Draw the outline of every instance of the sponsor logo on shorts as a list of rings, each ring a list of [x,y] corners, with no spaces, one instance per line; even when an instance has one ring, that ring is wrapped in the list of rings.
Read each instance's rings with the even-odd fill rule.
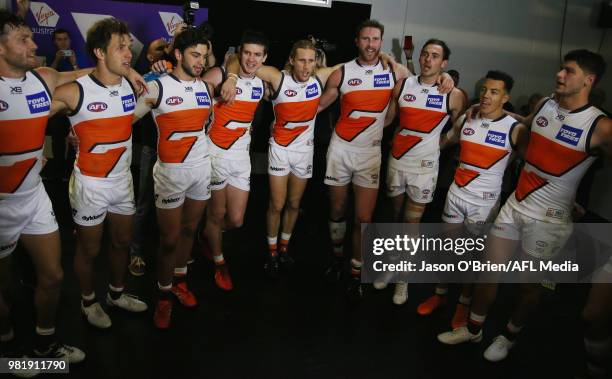
[[[4,101],[0,100],[0,112],[3,112],[9,109],[9,104]]]
[[[8,250],[16,246],[17,242],[17,241],[13,242],[8,244],[9,245],[4,245],[0,246],[0,251]]]
[[[421,167],[426,168],[433,168],[435,162],[432,160],[422,160],[421,163]]]
[[[415,96],[411,94],[407,94],[403,96],[404,101],[409,102],[414,102],[416,100],[416,96]]]
[[[76,216],[77,212],[77,210],[76,209],[72,209],[72,213],[73,217]]]
[[[211,103],[210,98],[208,94],[204,92],[197,92],[195,93],[197,104],[200,106],[210,106]]]
[[[88,111],[93,112],[100,112],[105,111],[108,107],[108,105],[106,103],[102,102],[93,102],[89,104],[88,103],[87,109]]]
[[[339,181],[338,178],[337,178],[330,176],[326,175],[325,178],[327,180],[338,182]]]
[[[173,106],[178,105],[183,103],[183,98],[178,96],[173,96],[168,98],[167,98],[165,102],[168,105]]]
[[[458,218],[458,215],[450,214],[446,212],[443,212],[443,216],[450,219],[454,219]]]
[[[285,169],[281,167],[268,166],[270,167],[268,168],[272,171],[284,171]]]
[[[428,189],[423,189],[422,192],[423,195],[428,195],[432,192]]]
[[[319,93],[318,87],[316,83],[314,83],[306,87],[306,98],[311,98],[316,96],[320,94]]]
[[[312,173],[312,165],[308,165],[306,169],[306,173],[308,174]]]
[[[215,186],[222,185],[225,181],[226,180],[214,181],[211,180],[210,184],[211,186]]]
[[[289,89],[288,89],[284,91],[284,94],[289,97],[293,97],[297,95],[297,92],[293,90]]]
[[[536,124],[541,127],[546,127],[548,125],[548,121],[545,117],[541,116],[539,116],[536,120]]]
[[[564,124],[560,129],[556,137],[556,139],[564,142],[574,146],[577,146],[581,137],[583,130],[578,129]]]
[[[126,112],[134,110],[135,106],[135,99],[133,94],[128,94],[130,95],[122,96],[121,99],[124,112]]]
[[[253,99],[257,100],[262,98],[263,94],[263,92],[262,87],[253,87],[252,90],[251,95],[251,99]]]
[[[89,216],[83,216],[81,217],[83,221],[93,221],[98,219],[105,215],[103,214],[105,213],[101,213],[101,214]]]
[[[238,95],[242,94],[242,89],[240,87],[236,87],[236,94]]]
[[[162,199],[162,204],[169,204],[178,202],[181,198],[179,197],[174,198]]]
[[[492,228],[500,231],[504,231],[504,226],[501,224],[493,224]]]
[[[543,248],[548,246],[548,243],[544,241],[538,240],[535,242],[536,246]]]
[[[562,219],[564,215],[564,211],[559,209],[549,208],[548,207],[546,214],[547,217]]]
[[[361,84],[362,82],[362,80],[358,78],[354,78],[349,80],[348,80],[347,84],[350,86],[357,86]]]
[[[31,114],[45,112],[50,110],[50,105],[51,103],[45,91],[41,91],[41,92],[25,96],[26,98],[29,109]]]
[[[473,135],[475,133],[474,129],[468,127],[463,129],[463,134],[469,136]]]
[[[443,104],[443,96],[441,95],[428,95],[426,103],[426,107],[431,108],[441,109]]]
[[[382,74],[374,75],[374,87],[389,87],[391,83],[390,80],[390,75],[391,74],[387,73],[386,74]]]
[[[486,200],[495,200],[497,198],[497,194],[495,193],[487,192],[483,192],[483,199]]]
[[[495,145],[502,147],[505,146],[506,142],[506,134],[504,133],[493,131],[488,131],[487,135],[484,142]]]

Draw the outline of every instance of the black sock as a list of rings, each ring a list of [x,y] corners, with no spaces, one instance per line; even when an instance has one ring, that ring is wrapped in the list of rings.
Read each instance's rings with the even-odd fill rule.
[[[88,300],[82,298],[82,302],[84,307],[88,307],[94,304],[98,301],[96,296],[95,295],[92,299]]]
[[[502,335],[508,339],[510,341],[514,341],[520,333],[520,332],[513,333],[506,327],[502,333]]]
[[[186,281],[186,276],[185,274],[181,274],[179,275],[174,275],[173,278],[172,282],[173,286],[176,286]]]
[[[476,334],[480,333],[480,332],[482,329],[482,324],[476,323],[471,320],[468,320],[468,322],[467,327],[470,333],[475,335]]]
[[[43,335],[36,333],[35,338],[34,344],[36,352],[43,353],[48,352],[51,346],[56,342],[55,335],[56,334],[44,335]]]
[[[158,300],[162,301],[163,300],[172,300],[172,296],[171,291],[167,290],[163,290],[159,289],[158,292]]]
[[[115,291],[115,290],[109,288],[109,293],[110,297],[114,300],[118,300],[121,296],[123,294],[123,290],[119,291]]]

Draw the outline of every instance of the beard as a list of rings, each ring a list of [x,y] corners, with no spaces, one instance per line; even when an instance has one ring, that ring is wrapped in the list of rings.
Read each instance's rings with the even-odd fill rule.
[[[201,70],[199,74],[196,74],[191,66],[187,65],[187,64],[184,60],[181,64],[182,69],[184,70],[186,74],[190,76],[195,78],[200,76],[203,72],[203,70]]]

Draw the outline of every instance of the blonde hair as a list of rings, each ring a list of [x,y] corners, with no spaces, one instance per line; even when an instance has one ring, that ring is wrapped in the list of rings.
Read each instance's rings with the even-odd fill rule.
[[[294,43],[291,50],[289,55],[290,59],[288,59],[285,65],[284,70],[288,72],[292,72],[293,68],[289,60],[296,57],[298,49],[310,49],[316,52],[314,54],[318,54],[317,50],[315,46],[312,41],[305,39],[299,40]],[[318,63],[317,66],[318,69]]]

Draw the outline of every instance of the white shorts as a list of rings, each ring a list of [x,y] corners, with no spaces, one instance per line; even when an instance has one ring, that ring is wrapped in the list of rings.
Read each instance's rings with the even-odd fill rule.
[[[417,203],[426,204],[433,201],[433,195],[436,187],[438,172],[438,168],[436,167],[430,171],[413,172],[394,165],[390,159],[387,172],[387,196],[394,197],[406,193],[411,200]]]
[[[72,209],[73,219],[76,224],[84,226],[92,226],[97,225],[103,222],[107,212],[123,215],[134,215],[135,209],[132,175],[128,174],[115,180],[91,178],[73,173],[70,180],[69,187],[69,198]]]
[[[347,185],[352,182],[356,185],[367,188],[379,188],[379,182],[381,159],[381,154],[379,150],[374,150],[359,152],[348,150],[341,147],[330,144],[327,154],[326,172],[324,182],[326,185],[339,186]]]
[[[268,156],[269,165],[268,170],[268,175],[281,176],[285,176],[290,173],[299,178],[303,179],[307,179],[312,177],[313,150],[303,152],[291,151],[285,148],[280,147],[276,144],[270,143],[269,147]]]
[[[58,230],[58,226],[50,199],[41,181],[37,187],[25,194],[21,195],[14,194],[7,198],[0,200],[0,259],[8,256],[15,250],[19,238],[21,234],[32,235],[42,235],[51,233]]]
[[[573,223],[552,223],[534,219],[517,211],[506,203],[502,208],[491,230],[491,234],[503,238],[513,240],[521,240],[521,245],[524,252],[529,255],[538,259],[549,260],[554,258],[564,246],[573,231]]]
[[[211,163],[208,157],[202,164],[194,167],[172,167],[163,165],[158,162],[154,165],[153,172],[155,200],[156,207],[162,209],[171,209],[179,207],[183,204],[186,198],[203,201],[209,199],[211,195],[210,183],[211,177]]]
[[[245,191],[250,191],[250,184],[251,164],[250,159],[243,159],[237,160],[227,159],[217,156],[211,156],[211,190],[220,190],[229,185]]]
[[[452,192],[448,192],[442,216],[442,220],[447,223],[464,223],[468,231],[475,235],[481,235],[484,231],[485,224],[493,222],[499,210],[499,201],[478,204],[474,204],[466,201]]]

